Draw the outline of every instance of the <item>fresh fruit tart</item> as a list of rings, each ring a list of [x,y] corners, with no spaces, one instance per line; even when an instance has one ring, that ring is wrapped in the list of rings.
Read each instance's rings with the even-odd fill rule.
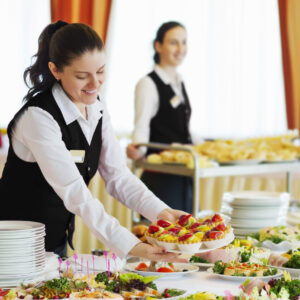
[[[214,248],[223,245],[224,240],[231,231],[231,225],[226,225],[221,215],[216,214],[200,219],[194,218],[191,214],[183,215],[174,223],[164,220],[157,220],[157,222],[149,226],[145,234],[149,243],[161,246],[168,250],[177,250],[191,252],[197,252],[203,244],[207,248]]]

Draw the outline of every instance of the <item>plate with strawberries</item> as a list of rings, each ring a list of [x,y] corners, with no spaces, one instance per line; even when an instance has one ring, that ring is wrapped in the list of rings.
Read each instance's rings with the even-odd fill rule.
[[[190,254],[210,251],[227,245],[234,239],[234,235],[230,225],[226,223],[222,216],[216,213],[200,219],[194,218],[191,214],[183,215],[174,223],[164,220],[158,220],[147,228],[148,229],[145,234],[147,241],[151,244],[163,247],[169,252],[186,253]]]
[[[125,266],[125,270],[132,272],[135,272],[141,275],[146,276],[162,276],[163,279],[167,278],[171,278],[183,276],[194,272],[196,272],[200,269],[198,267],[187,263],[176,263],[158,262],[153,265],[148,261],[145,261],[141,262],[129,263]]]

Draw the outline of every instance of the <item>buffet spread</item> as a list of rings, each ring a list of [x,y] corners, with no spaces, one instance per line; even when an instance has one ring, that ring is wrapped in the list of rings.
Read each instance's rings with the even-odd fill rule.
[[[183,215],[174,223],[160,219],[146,227],[144,236],[148,243],[163,246],[168,252],[178,252],[182,258],[186,258],[186,263],[151,262],[141,259],[131,262],[119,259],[113,252],[99,251],[99,256],[84,254],[75,254],[63,261],[54,254],[45,255],[41,241],[44,236],[44,225],[39,223],[22,221],[0,221],[0,264],[0,300],[29,299],[149,299],[195,300],[200,299],[296,299],[300,294],[300,227],[283,225],[264,228],[242,239],[235,236],[230,223],[230,217],[216,212],[197,218],[189,214]],[[24,244],[29,257],[12,250],[19,242]],[[51,259],[56,272],[49,276],[46,266]],[[266,246],[270,243],[276,251],[272,250]],[[39,273],[41,266],[45,266],[42,273]],[[34,240],[39,244],[36,248]]]
[[[136,231],[137,236],[144,242],[163,247],[168,251],[177,253],[187,263],[156,262],[133,258],[122,260],[113,253],[104,251],[99,251],[92,254],[75,254],[63,261],[52,253],[46,253],[44,246],[45,229],[43,224],[23,221],[0,221],[0,300],[30,299],[142,299],[146,300],[157,299],[183,300],[218,299],[298,299],[300,295],[300,226],[286,226],[286,218],[291,198],[288,193],[252,192],[230,193],[224,196],[221,211],[200,214],[195,200],[194,211],[197,213],[183,215],[174,223],[164,220],[158,220],[148,226],[143,225],[143,230]],[[300,164],[297,160],[300,152],[297,146],[292,143],[290,139],[249,140],[237,143],[230,141],[205,142],[201,147],[166,146],[166,151],[150,155],[146,161],[136,161],[134,166],[158,171],[194,177],[194,195],[198,192],[197,181],[201,177],[289,172],[297,170]],[[162,145],[151,145],[158,150]]]

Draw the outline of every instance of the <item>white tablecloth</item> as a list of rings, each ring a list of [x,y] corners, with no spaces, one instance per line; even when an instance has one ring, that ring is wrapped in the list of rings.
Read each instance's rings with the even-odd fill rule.
[[[175,288],[180,289],[187,290],[189,294],[194,293],[198,291],[207,291],[212,292],[218,295],[224,295],[224,291],[230,291],[234,295],[238,295],[242,291],[238,288],[242,282],[240,281],[221,280],[216,275],[210,274],[205,271],[197,272],[170,279],[164,279],[162,278],[155,280],[155,282],[159,290],[167,288]]]

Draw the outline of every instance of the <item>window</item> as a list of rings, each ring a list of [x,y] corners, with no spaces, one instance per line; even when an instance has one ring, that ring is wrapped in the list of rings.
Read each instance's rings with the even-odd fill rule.
[[[278,134],[287,131],[282,66],[278,9],[276,0],[263,1],[259,0],[136,0],[125,1],[114,0],[112,8],[106,47],[108,56],[107,69],[108,74],[104,94],[112,119],[112,123],[118,133],[129,133],[133,130],[134,114],[134,87],[139,79],[153,69],[153,54],[152,43],[157,29],[164,21],[175,20],[181,22],[186,26],[188,37],[188,53],[180,71],[184,78],[193,110],[191,122],[191,129],[195,136],[221,138],[237,138]]]
[[[0,127],[6,127],[14,115],[21,106],[23,98],[28,90],[23,81],[23,72],[31,64],[31,58],[37,51],[38,42],[38,37],[44,27],[50,23],[50,0],[10,0],[8,1],[0,1],[0,32],[1,36],[0,59],[1,70],[0,75],[1,89],[0,112]]]

